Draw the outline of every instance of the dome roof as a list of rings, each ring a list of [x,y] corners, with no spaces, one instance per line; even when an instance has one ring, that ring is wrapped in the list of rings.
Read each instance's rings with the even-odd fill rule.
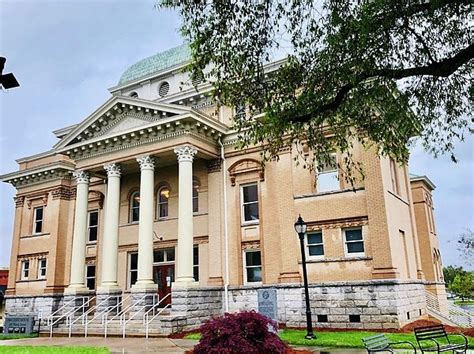
[[[173,48],[146,58],[139,61],[128,68],[122,75],[117,85],[122,85],[127,83],[173,67],[183,63],[191,59],[191,53],[188,44],[183,44],[183,45]]]

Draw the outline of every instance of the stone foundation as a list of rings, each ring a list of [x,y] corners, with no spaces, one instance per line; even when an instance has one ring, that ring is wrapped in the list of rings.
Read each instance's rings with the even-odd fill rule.
[[[63,305],[64,299],[64,294],[47,294],[49,295],[26,296],[6,296],[5,301],[5,314],[24,315],[32,315],[44,318],[46,317]]]

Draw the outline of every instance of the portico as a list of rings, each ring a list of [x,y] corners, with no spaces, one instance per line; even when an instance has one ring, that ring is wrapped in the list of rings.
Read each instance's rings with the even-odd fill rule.
[[[193,276],[193,161],[198,152],[197,147],[187,144],[173,149],[178,165],[178,220],[176,256],[176,277],[175,282],[181,287],[186,287],[198,285]],[[161,158],[158,153],[156,156],[148,155],[137,156],[134,161],[140,171],[140,203],[138,227],[138,272],[137,280],[130,290],[137,293],[157,292],[157,285],[153,280],[153,267],[155,207],[155,174],[159,177],[159,169],[156,169],[156,162]],[[122,165],[126,165],[129,171],[134,163],[133,160],[126,160],[121,163],[107,163],[102,167],[106,172],[106,193],[104,209],[104,234],[99,257],[101,263],[100,282],[97,289],[97,294],[105,295],[124,291],[119,287],[118,276],[119,214],[120,210]],[[86,243],[89,184],[91,176],[102,177],[101,172],[96,166],[86,170],[78,170],[73,174],[77,185],[77,190],[71,266],[70,285],[65,291],[69,294],[89,293],[85,280],[84,270]],[[169,154],[163,153],[169,162]]]

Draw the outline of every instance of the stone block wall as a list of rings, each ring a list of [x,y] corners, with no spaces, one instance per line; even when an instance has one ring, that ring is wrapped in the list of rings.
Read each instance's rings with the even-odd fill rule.
[[[384,329],[399,328],[406,324],[426,315],[426,303],[423,283],[417,281],[409,282],[386,280],[378,280],[374,281],[354,282],[340,282],[328,284],[311,284],[309,290],[313,325],[317,327],[370,329]],[[304,291],[300,285],[288,284],[278,284],[273,286],[263,286],[277,289],[278,322],[289,327],[306,327]],[[257,291],[260,287],[231,287],[229,291],[229,309],[231,311],[258,310]],[[350,322],[349,315],[354,315],[359,322]]]
[[[7,296],[5,299],[5,310],[6,314],[25,315],[33,315],[38,316],[41,312],[43,319],[63,305],[64,297],[61,293],[56,295],[47,295],[25,296]]]

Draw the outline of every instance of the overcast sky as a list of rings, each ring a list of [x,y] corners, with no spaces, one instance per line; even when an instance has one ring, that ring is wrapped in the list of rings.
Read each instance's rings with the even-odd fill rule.
[[[178,32],[179,22],[177,15],[169,11],[156,10],[152,7],[159,0],[125,1],[83,1],[0,0],[0,55],[8,58],[4,73],[13,72],[22,86],[0,94],[0,175],[17,170],[15,159],[49,150],[57,140],[51,132],[56,129],[80,122],[111,96],[106,88],[114,86],[126,68],[141,59],[180,44],[182,40]],[[444,264],[462,264],[453,241],[465,228],[474,229],[474,141],[471,137],[467,142],[456,147],[460,162],[454,165],[448,157],[434,159],[419,149],[414,150],[411,158],[410,172],[420,175],[428,175],[437,187],[434,196],[436,220]],[[0,267],[9,265],[14,207],[13,200],[15,189],[10,185],[2,183],[0,187]]]

